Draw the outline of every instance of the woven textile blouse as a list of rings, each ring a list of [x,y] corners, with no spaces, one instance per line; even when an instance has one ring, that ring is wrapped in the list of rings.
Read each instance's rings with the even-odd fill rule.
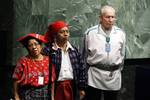
[[[28,85],[38,87],[38,86],[47,85],[49,80],[49,58],[48,56],[44,56],[43,60],[33,60],[28,56],[24,56],[22,57],[18,60],[18,61],[16,66],[14,70],[13,77],[13,79],[16,79],[19,84],[22,85]],[[38,80],[39,76],[40,76],[44,77],[44,81],[43,84],[38,84]]]

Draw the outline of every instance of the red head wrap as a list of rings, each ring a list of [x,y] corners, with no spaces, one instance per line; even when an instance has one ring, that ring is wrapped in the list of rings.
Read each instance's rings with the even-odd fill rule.
[[[53,42],[54,38],[54,37],[58,32],[58,31],[64,27],[68,27],[68,25],[63,21],[56,21],[52,23],[48,26],[48,30],[45,35],[45,39],[50,42]]]
[[[27,41],[29,38],[33,38],[38,40],[43,43],[45,43],[49,41],[45,40],[44,36],[39,34],[34,33],[30,33],[25,36],[21,37],[18,39],[16,40],[18,41],[24,45],[28,44],[27,43]]]

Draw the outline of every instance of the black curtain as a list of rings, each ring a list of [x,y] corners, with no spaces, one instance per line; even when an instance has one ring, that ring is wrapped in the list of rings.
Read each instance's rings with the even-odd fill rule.
[[[12,93],[11,86],[12,88],[11,78],[10,74],[12,71],[13,66],[10,63],[12,59],[11,60],[12,56],[12,44],[13,28],[13,19],[14,15],[13,10],[13,0],[1,0],[0,5],[0,85],[1,83],[0,88],[0,100],[8,100],[12,97]]]

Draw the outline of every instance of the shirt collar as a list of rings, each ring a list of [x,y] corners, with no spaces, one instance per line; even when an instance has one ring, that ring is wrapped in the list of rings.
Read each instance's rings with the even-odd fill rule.
[[[105,35],[106,36],[107,35],[103,30],[101,24],[100,24],[98,28],[99,28],[99,32]],[[114,33],[115,29],[113,25],[111,30],[110,33],[110,34]]]
[[[52,49],[57,50],[60,48],[61,49],[57,44],[55,41],[53,44],[52,42]],[[68,40],[67,43],[66,51],[68,51],[69,48],[73,50],[74,50],[74,49]]]

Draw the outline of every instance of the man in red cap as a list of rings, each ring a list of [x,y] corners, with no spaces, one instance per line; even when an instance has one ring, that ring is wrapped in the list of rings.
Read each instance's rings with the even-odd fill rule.
[[[49,69],[49,65],[51,65],[51,69],[55,69],[54,68],[54,67],[51,63],[51,59],[47,56],[46,56],[41,53],[42,47],[42,43],[46,43],[47,42],[44,38],[44,36],[38,34],[32,33],[30,33],[18,39],[19,42],[27,49],[28,53],[26,56],[24,56],[20,57],[18,61],[14,70],[13,76],[14,84],[14,99],[17,100],[49,100],[50,98],[49,91],[50,93],[48,86],[49,82],[52,82],[52,78],[50,81],[49,76],[50,75],[52,75],[52,70],[51,71],[50,73]]]
[[[51,23],[48,28],[48,30],[45,35],[45,37],[49,42],[49,46],[44,49],[44,52],[50,56],[51,58],[52,56],[52,62],[55,66],[56,79],[55,89],[56,87],[55,94],[55,100],[78,100],[85,95],[84,91],[86,84],[86,73],[85,66],[83,66],[83,61],[80,54],[76,48],[69,42],[69,38],[70,34],[69,32],[68,25],[63,21],[58,21]]]
[[[46,40],[50,42],[54,42],[54,38],[55,39],[58,32],[61,28],[66,27],[68,31],[68,25],[64,22],[62,21],[55,21],[57,22],[53,22],[53,23],[49,25],[48,30],[45,35]],[[68,33],[70,32],[66,32]],[[71,34],[67,34],[69,35]],[[69,39],[69,36],[68,37]]]

